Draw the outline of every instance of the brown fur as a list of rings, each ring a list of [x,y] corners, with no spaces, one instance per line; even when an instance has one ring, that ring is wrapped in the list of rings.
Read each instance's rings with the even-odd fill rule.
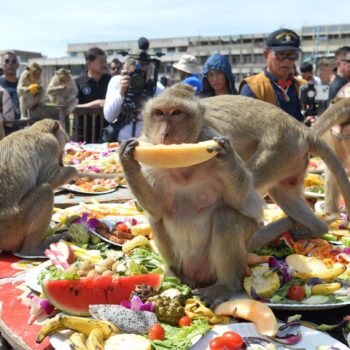
[[[20,107],[21,119],[25,119],[30,117],[28,113],[28,109],[30,111],[39,106],[43,99],[44,95],[43,89],[41,85],[41,72],[42,72],[41,68],[38,64],[34,62],[23,71],[18,82],[17,91],[19,98]],[[40,84],[40,89],[39,93],[33,94],[28,91],[28,86],[32,84]]]
[[[66,114],[68,114],[74,110],[78,102],[77,96],[78,92],[76,84],[73,80],[69,71],[63,68],[57,70],[55,74],[51,79],[49,84],[47,88],[47,94],[52,102],[66,109]]]
[[[189,283],[194,288],[201,288],[197,291],[205,301],[212,305],[226,299],[235,292],[241,289],[241,284],[244,274],[248,243],[258,227],[258,222],[262,213],[262,200],[253,189],[251,176],[228,140],[207,129],[203,122],[204,108],[194,96],[194,89],[180,85],[164,91],[160,97],[156,98],[146,105],[143,115],[144,127],[141,139],[155,144],[192,143],[216,137],[220,144],[219,155],[206,162],[193,166],[175,169],[160,169],[141,167],[133,157],[132,152],[138,141],[131,139],[122,144],[120,151],[121,160],[129,186],[138,200],[149,216],[156,244],[169,267],[185,282]]]
[[[0,250],[19,252],[26,254],[34,254],[42,253],[52,240],[41,242],[45,235],[51,219],[54,200],[53,189],[69,181],[77,176],[76,168],[62,166],[62,155],[67,136],[58,122],[50,119],[44,119],[23,130],[11,134],[0,142]]]
[[[323,138],[330,148],[334,151],[345,170],[348,176],[350,176],[350,138],[343,135],[343,130],[347,124],[349,129],[350,119],[350,97],[346,98],[336,98],[330,106],[320,117],[313,126],[314,132]],[[327,213],[331,213],[339,211],[339,201],[340,193],[333,174],[326,167],[325,176],[325,209]],[[340,135],[335,135],[331,132],[331,128],[337,125],[340,129]]]

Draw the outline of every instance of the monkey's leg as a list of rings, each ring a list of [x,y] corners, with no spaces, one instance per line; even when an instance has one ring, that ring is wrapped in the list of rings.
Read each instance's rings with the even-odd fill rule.
[[[25,97],[26,96],[19,96],[20,112],[20,119],[28,119],[27,110],[27,101]]]
[[[330,172],[328,168],[326,168],[325,173],[325,214],[339,213],[340,210],[339,205],[340,193],[334,177],[332,173]]]
[[[20,249],[20,253],[30,255],[42,254],[44,249],[50,244],[45,244],[42,248],[41,242],[45,236],[52,217],[52,213],[54,204],[54,195],[51,186],[46,183],[39,186],[28,194],[20,203],[19,218],[22,222],[23,227],[25,230],[25,237]]]
[[[280,185],[269,189],[269,194],[272,198],[288,216],[303,226],[292,230],[293,237],[296,239],[305,239],[318,237],[328,231],[328,225],[316,217],[315,215],[305,200],[301,191],[302,186],[298,185]]]
[[[53,192],[50,184],[42,184],[27,194],[19,204],[17,208],[12,208],[1,213],[0,218],[1,225],[0,232],[0,249],[7,251],[26,253],[32,253],[32,255],[36,255],[35,249],[39,244],[45,235],[52,216],[53,202]]]
[[[208,248],[209,252],[201,252],[201,254],[208,255],[212,265],[212,269],[216,275],[217,279],[215,284],[211,286],[195,290],[194,294],[200,295],[198,296],[209,305],[214,306],[228,299],[242,289],[242,282],[245,272],[247,252],[247,245],[251,237],[257,229],[257,225],[256,221],[245,216],[233,209],[229,208],[218,208],[214,213],[212,217],[212,226],[211,241]]]

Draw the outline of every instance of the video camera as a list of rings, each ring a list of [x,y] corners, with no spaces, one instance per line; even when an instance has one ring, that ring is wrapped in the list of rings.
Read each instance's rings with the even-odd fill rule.
[[[300,89],[300,99],[304,113],[304,117],[313,116],[319,116],[319,105],[318,101],[327,101],[329,94],[329,85],[314,85],[313,83],[309,83],[306,85],[302,85]]]
[[[136,118],[141,109],[143,103],[148,97],[153,97],[156,91],[158,77],[158,73],[160,65],[160,57],[165,54],[158,52],[153,55],[148,54],[147,51],[149,47],[149,41],[144,37],[138,38],[138,46],[141,51],[137,54],[130,54],[125,51],[119,51],[120,55],[127,56],[134,61],[135,69],[129,73],[131,80],[129,88],[125,96],[122,110],[127,120],[132,120]],[[153,75],[151,78],[147,76],[143,70],[143,66],[153,64]]]

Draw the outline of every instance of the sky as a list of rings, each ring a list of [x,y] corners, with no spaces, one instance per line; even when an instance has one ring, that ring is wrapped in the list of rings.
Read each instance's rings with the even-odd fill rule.
[[[90,43],[129,40],[136,40],[142,36],[152,39],[194,36],[229,35],[263,33],[268,33],[282,27],[298,30],[303,26],[311,26],[337,24],[350,24],[350,0],[338,0],[334,2],[327,0],[291,0],[287,1],[269,0],[183,0],[172,1],[148,0],[24,0],[10,1],[2,0],[0,10],[0,50],[22,50],[40,52],[45,56],[55,58],[67,56],[67,45],[77,43]]]

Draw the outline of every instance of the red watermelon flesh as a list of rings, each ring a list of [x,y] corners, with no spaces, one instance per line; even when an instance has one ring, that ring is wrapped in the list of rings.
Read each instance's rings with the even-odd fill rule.
[[[140,275],[126,276],[114,278],[111,276],[104,276],[93,278],[83,278],[75,280],[53,280],[45,281],[42,286],[44,294],[47,298],[56,308],[69,314],[81,316],[89,316],[89,305],[94,304],[119,304],[124,300],[129,300],[131,292],[135,289],[136,285],[144,284],[159,290],[163,281],[163,275],[159,274],[144,274]]]

